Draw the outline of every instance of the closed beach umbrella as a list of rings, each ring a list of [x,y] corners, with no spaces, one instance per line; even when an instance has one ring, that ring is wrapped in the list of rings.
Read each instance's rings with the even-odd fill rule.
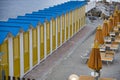
[[[119,21],[119,13],[118,6],[115,7],[114,15],[117,16],[116,19],[116,27]]]
[[[110,30],[113,30],[113,26],[114,28],[113,24],[114,20],[112,16],[110,16],[109,20]]]
[[[116,13],[118,17],[116,18],[118,18],[118,22],[120,22],[120,9],[119,11],[118,6],[116,6],[114,12],[115,13]]]
[[[88,64],[88,67],[96,71],[99,71],[102,67],[102,63],[100,53],[99,47],[99,43],[97,42],[95,42],[91,52],[90,55],[90,57],[87,64]]]
[[[120,11],[118,11],[118,20],[120,23]]]
[[[107,21],[106,19],[103,24],[102,33],[103,33],[103,37],[105,37],[109,35],[109,31]]]
[[[101,70],[102,68],[102,63],[100,53],[99,46],[98,42],[95,42],[91,52],[90,55],[90,57],[87,64],[89,68],[93,69],[95,72],[99,73],[99,76],[97,76],[96,79],[98,79],[98,77],[100,77],[100,68]]]
[[[114,12],[115,13],[118,15],[119,9],[118,11],[118,6],[116,6]]]
[[[108,19],[107,23],[108,25],[108,31],[110,32],[112,30],[111,23]]]
[[[116,11],[113,15],[114,21],[114,26],[117,26],[118,21],[118,17]]]
[[[95,41],[97,41],[101,44],[104,44],[104,40],[102,31],[102,27],[99,25],[97,28],[95,36]]]

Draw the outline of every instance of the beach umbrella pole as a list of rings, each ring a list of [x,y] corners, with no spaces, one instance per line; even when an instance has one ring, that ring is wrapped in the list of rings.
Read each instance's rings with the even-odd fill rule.
[[[98,74],[95,78],[95,80],[99,80],[100,75],[100,71],[94,71]]]
[[[99,79],[98,75],[97,78],[96,76],[94,80],[99,80]]]

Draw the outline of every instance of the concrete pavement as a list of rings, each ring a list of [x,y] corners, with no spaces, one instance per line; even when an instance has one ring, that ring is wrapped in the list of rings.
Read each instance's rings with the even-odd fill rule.
[[[78,75],[90,75],[90,74],[92,70],[89,68],[88,68],[87,64],[83,64],[81,61],[81,59],[80,55],[82,55],[86,53],[86,51],[91,50],[92,45],[93,43],[94,37],[94,33],[97,26],[103,22],[99,20],[98,20],[92,23],[86,25],[86,27],[85,27],[75,35],[68,41],[58,49],[44,61],[34,68],[32,71],[25,75],[25,79],[26,78],[30,77],[29,78],[33,79],[33,78],[37,80],[67,80],[69,76],[70,75],[74,73]],[[103,66],[101,73],[101,77],[108,77],[117,78],[117,80],[120,80],[119,75],[120,77],[120,55],[119,50],[118,52],[115,56],[115,58],[114,62],[108,65],[107,65],[104,61]]]

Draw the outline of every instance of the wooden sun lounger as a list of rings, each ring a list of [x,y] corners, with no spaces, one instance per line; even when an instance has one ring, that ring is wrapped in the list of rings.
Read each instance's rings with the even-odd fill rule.
[[[116,42],[120,43],[120,37],[116,37],[115,39],[115,43]]]
[[[82,74],[79,78],[79,80],[94,80],[95,77],[83,75]],[[101,78],[98,80],[115,80],[117,79],[111,78]]]
[[[105,46],[110,48],[110,50],[117,51],[119,47],[119,43],[115,42],[110,43],[112,44],[105,44]]]
[[[107,51],[105,52],[100,52],[101,58],[102,61],[106,61],[108,65],[108,62],[113,62],[115,53],[114,51]]]
[[[91,76],[81,75],[79,79],[80,80],[94,80],[94,77]]]
[[[106,61],[108,65],[110,63],[108,62],[113,62],[115,53],[114,51],[105,51],[103,52],[104,51],[100,52],[101,56],[101,60],[104,61]],[[89,59],[90,53],[89,53],[85,56],[81,56],[81,62],[83,63],[87,63],[88,59]]]

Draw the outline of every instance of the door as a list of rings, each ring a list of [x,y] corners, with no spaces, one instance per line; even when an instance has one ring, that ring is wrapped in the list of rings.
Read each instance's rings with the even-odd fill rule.
[[[42,24],[40,27],[40,59],[43,60],[44,58],[44,26]]]
[[[55,50],[56,48],[56,23],[54,19],[52,21],[52,49]]]
[[[13,54],[14,68],[14,76],[16,77],[20,77],[20,39],[19,35],[13,38]]]
[[[37,46],[38,48],[37,43],[37,38],[38,40],[37,35],[37,29],[38,28],[32,30],[32,46],[33,44],[32,49],[33,52],[32,53],[33,58],[32,63],[33,61],[33,66],[37,64],[39,62],[37,61],[38,59],[37,55],[38,56],[37,52],[38,54],[37,49],[38,49]]]
[[[50,54],[50,22],[46,22],[46,40],[47,44],[46,45],[47,51],[47,55]]]
[[[30,56],[29,51],[29,32],[25,32],[23,36],[24,40],[23,39],[24,51],[24,73],[26,73],[29,69],[30,68],[29,63],[30,65],[29,60],[29,54]]]
[[[8,40],[5,40],[1,45],[1,52],[3,52],[4,53],[1,58],[1,67],[2,79],[4,75],[7,77],[9,76],[9,62],[8,58],[9,60],[8,55],[9,54],[8,47]]]

